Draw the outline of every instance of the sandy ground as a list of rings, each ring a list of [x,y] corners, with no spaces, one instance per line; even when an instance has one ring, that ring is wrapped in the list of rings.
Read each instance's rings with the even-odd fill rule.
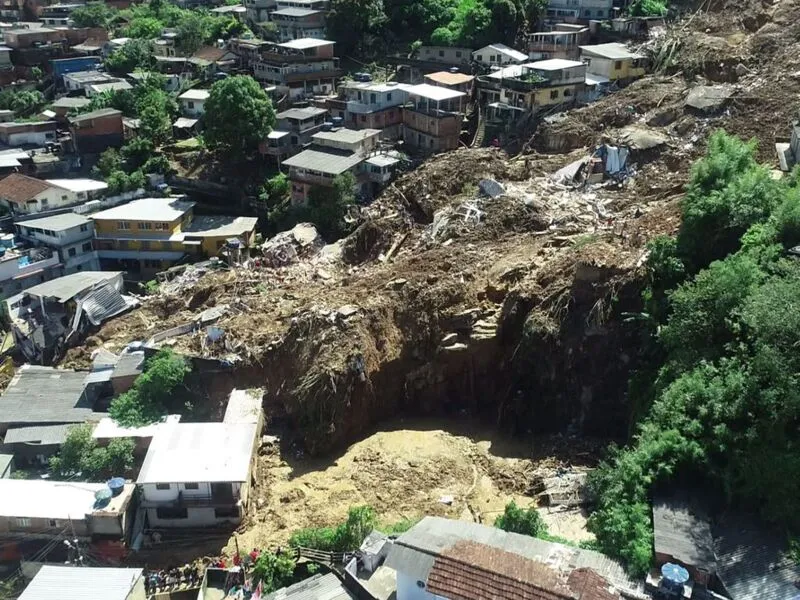
[[[375,507],[381,524],[389,525],[405,519],[417,519],[427,515],[438,515],[491,524],[511,499],[526,508],[536,501],[524,493],[537,469],[561,462],[541,455],[548,450],[488,433],[478,425],[453,426],[452,422],[398,422],[373,434],[325,462],[313,461],[284,450],[260,457],[259,484],[255,490],[252,514],[245,527],[237,535],[240,547],[275,547],[286,543],[292,532],[309,527],[335,525],[345,519],[348,507],[366,504]],[[540,508],[552,533],[577,541],[593,537],[585,530],[585,517],[577,510],[563,512]]]

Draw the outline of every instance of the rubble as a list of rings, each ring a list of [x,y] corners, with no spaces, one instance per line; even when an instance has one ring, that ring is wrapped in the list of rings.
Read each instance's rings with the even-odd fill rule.
[[[700,86],[691,88],[685,102],[685,106],[696,110],[706,114],[711,114],[720,111],[728,102],[732,94],[732,89],[727,85],[707,86]]]
[[[260,247],[266,264],[272,267],[282,267],[296,262],[301,258],[312,256],[320,251],[325,245],[324,241],[312,223],[302,223],[297,225],[293,229],[278,234],[268,240]]]

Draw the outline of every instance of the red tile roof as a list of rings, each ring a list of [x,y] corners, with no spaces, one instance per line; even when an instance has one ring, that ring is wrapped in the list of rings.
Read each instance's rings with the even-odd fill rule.
[[[12,173],[0,181],[0,198],[16,204],[23,204],[46,190],[56,187],[42,180],[17,173]]]
[[[608,581],[596,572],[588,568],[578,568],[571,572],[567,580],[567,584],[574,593],[576,600],[619,600],[619,594],[610,590],[611,587]]]
[[[230,52],[228,49],[211,46],[206,46],[198,49],[192,56],[192,58],[196,58],[214,62],[221,60],[224,56]]]

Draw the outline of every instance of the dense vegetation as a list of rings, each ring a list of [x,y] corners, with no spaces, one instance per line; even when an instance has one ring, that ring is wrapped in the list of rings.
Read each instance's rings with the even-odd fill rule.
[[[346,522],[334,527],[328,527],[314,528],[301,530],[293,534],[289,541],[290,546],[310,548],[330,552],[347,552],[357,550],[366,536],[376,527],[377,521],[376,514],[373,508],[368,506],[350,507]]]
[[[800,242],[800,190],[797,173],[778,181],[754,159],[754,146],[717,131],[710,139],[707,156],[695,164],[683,204],[683,223],[676,239],[661,238],[652,242],[648,266],[649,284],[644,294],[645,312],[636,322],[648,323],[647,365],[631,380],[631,395],[642,415],[629,446],[613,450],[591,481],[600,503],[589,521],[603,551],[622,559],[634,573],[643,573],[653,558],[649,500],[663,487],[695,484],[716,495],[719,505],[757,509],[764,518],[795,531],[800,527],[800,456],[798,432],[800,421],[800,357],[796,349],[800,312],[800,263],[788,256],[786,251]]]
[[[128,438],[112,439],[106,447],[100,447],[92,436],[93,426],[88,424],[81,424],[70,428],[66,438],[58,454],[50,458],[50,469],[53,475],[58,478],[70,478],[80,475],[84,479],[95,481],[106,479],[115,476],[123,476],[132,468],[134,459],[133,455],[134,441]]]
[[[109,412],[111,417],[123,426],[131,427],[144,425],[155,422],[165,416],[170,408],[176,408],[176,403],[179,396],[178,392],[183,385],[186,375],[192,370],[186,359],[168,349],[163,349],[146,361],[143,372],[135,381],[133,387],[113,400]]]

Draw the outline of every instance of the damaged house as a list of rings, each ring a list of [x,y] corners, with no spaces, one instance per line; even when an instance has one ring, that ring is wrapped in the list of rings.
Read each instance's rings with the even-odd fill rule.
[[[32,287],[9,303],[10,328],[16,344],[23,355],[32,362],[47,362],[81,338],[90,327],[96,326],[136,305],[137,301],[122,294],[123,288],[122,272],[108,272],[84,271],[58,278]]]

